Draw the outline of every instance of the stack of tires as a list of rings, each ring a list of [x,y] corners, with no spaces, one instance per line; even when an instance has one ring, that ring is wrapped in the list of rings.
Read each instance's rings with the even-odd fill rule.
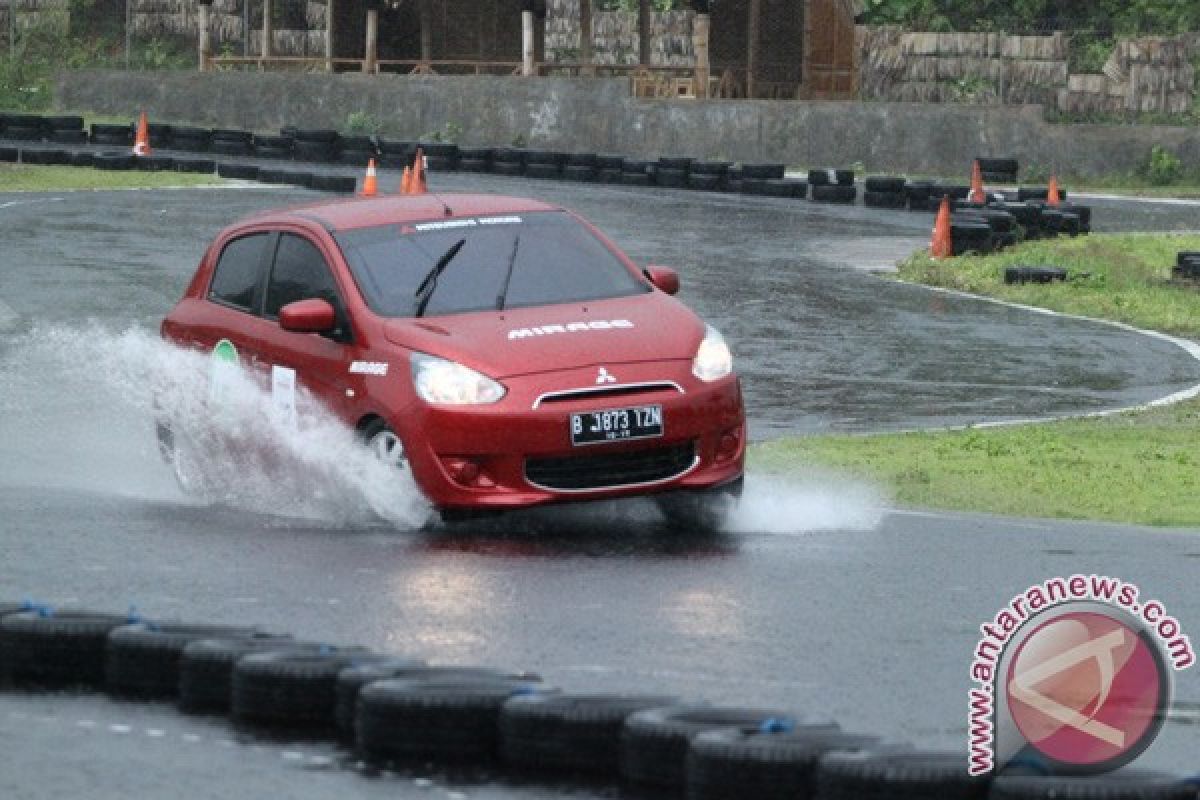
[[[379,157],[376,140],[369,136],[354,135],[354,136],[340,136],[340,148],[339,159],[341,163],[365,168],[370,160]]]
[[[597,167],[597,178],[600,183],[615,184],[621,183],[625,158],[623,156],[608,154],[598,154],[596,159]]]
[[[293,147],[294,158],[299,161],[322,163],[334,163],[338,161],[340,156],[340,136],[337,131],[326,129],[292,129]]]
[[[493,148],[460,148],[459,170],[466,172],[485,173],[492,171],[493,160],[495,152]]]
[[[992,227],[987,220],[974,217],[963,218],[956,216],[951,221],[952,251],[954,256],[973,254],[980,255],[990,254],[995,250]]]
[[[526,150],[519,148],[498,148],[493,152],[492,167],[492,172],[499,175],[512,176],[518,176],[524,174]]]
[[[209,129],[190,126],[172,126],[170,136],[171,148],[175,150],[197,153],[204,153],[209,152],[213,142],[213,131]]]
[[[816,202],[844,204],[853,204],[857,197],[857,189],[853,170],[839,169],[815,169],[809,171],[808,182],[812,187],[812,194],[811,199]]]
[[[1172,269],[1173,278],[1193,281],[1200,280],[1200,252],[1192,251],[1179,251],[1177,255],[1176,265]]]
[[[47,116],[44,121],[46,133],[46,138],[50,141],[61,144],[79,145],[88,144],[88,135],[84,127],[84,119],[79,116],[71,115],[67,116]]]
[[[728,191],[728,176],[732,166],[731,162],[715,161],[695,161],[689,166],[688,183],[688,188],[695,190],[708,191]]]
[[[1019,165],[1017,159],[1009,158],[977,158],[984,182],[1015,184],[1018,180]]]
[[[527,178],[556,180],[563,177],[563,173],[569,154],[562,152],[530,149],[525,151],[525,165],[524,174]]]
[[[41,116],[29,114],[10,113],[5,115],[2,134],[5,139],[18,141],[39,142],[47,138],[47,132],[45,121]]]
[[[215,154],[233,156],[249,156],[254,153],[253,142],[253,135],[249,132],[240,130],[220,129],[214,129],[211,133],[210,151]]]
[[[281,135],[255,135],[252,140],[254,155],[259,158],[278,160],[290,159],[293,155],[294,140],[290,137]]]
[[[687,188],[690,170],[694,159],[686,157],[665,157],[659,159],[654,169],[656,184],[661,187],[674,188]]]
[[[649,186],[654,184],[654,163],[649,161],[634,159],[624,159],[622,165],[621,184],[635,186]]]
[[[412,142],[383,138],[377,138],[377,144],[380,155],[378,165],[385,168],[394,169],[402,169],[411,165],[415,150]]]
[[[428,143],[418,143],[417,146],[425,156],[427,169],[432,172],[447,172],[457,170],[460,157],[460,147],[456,144],[441,142],[432,142]]]
[[[563,178],[570,181],[583,182],[596,182],[598,175],[598,156],[594,153],[573,153],[568,156],[563,169]]]
[[[977,209],[954,214],[954,221],[961,224],[981,222],[989,227],[991,234],[990,241],[986,249],[979,252],[988,252],[997,251],[1017,244],[1019,240],[1016,218],[1010,213],[1001,209],[982,207]]]
[[[92,144],[108,146],[127,147],[132,147],[134,139],[134,129],[128,125],[120,125],[93,123],[91,127],[91,133],[90,140]]]
[[[903,209],[908,207],[910,195],[907,190],[907,183],[904,177],[878,176],[871,176],[866,179],[863,199],[864,205],[874,208],[893,209]]]

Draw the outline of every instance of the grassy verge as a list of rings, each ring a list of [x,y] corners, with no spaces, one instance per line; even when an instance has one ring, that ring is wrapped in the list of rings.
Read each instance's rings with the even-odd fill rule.
[[[867,436],[828,436],[785,439],[755,447],[750,460],[757,470],[786,473],[800,464],[819,464],[887,487],[900,505],[1042,517],[1100,520],[1164,526],[1200,526],[1200,400],[1175,406],[1109,417],[1010,427]],[[903,280],[956,289],[1065,312],[1114,320],[1200,339],[1200,291],[1169,282],[1177,250],[1200,249],[1200,236],[1138,235],[1099,235],[1024,244],[999,255],[934,261],[918,254],[900,266],[899,277]],[[1005,286],[1003,267],[1015,264],[1054,265],[1081,276],[1065,284]]]
[[[0,164],[0,191],[48,191],[108,189],[147,188],[218,185],[224,181],[213,176],[168,172],[112,171],[66,166],[44,166]]]

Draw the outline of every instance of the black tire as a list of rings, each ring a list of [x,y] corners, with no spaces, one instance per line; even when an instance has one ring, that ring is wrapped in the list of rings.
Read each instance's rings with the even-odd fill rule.
[[[415,146],[420,149],[425,156],[431,158],[443,158],[457,160],[460,155],[460,149],[457,144],[441,142],[420,142]]]
[[[907,207],[908,203],[908,198],[903,192],[888,192],[866,191],[863,197],[864,205],[870,207],[888,209],[903,209]]]
[[[344,649],[326,647],[326,651],[310,652],[290,650],[250,654],[239,659],[234,667],[231,695],[231,712],[235,720],[257,726],[326,733],[333,732],[336,701],[335,689],[338,672],[348,667],[375,662],[387,658],[360,648]]]
[[[1032,200],[1045,202],[1048,198],[1048,187],[1019,187],[1017,191],[1017,201],[1027,201]],[[1060,200],[1066,201],[1068,194],[1065,188],[1059,186],[1059,190]]]
[[[173,135],[171,141],[170,147],[174,150],[187,152],[200,153],[209,152],[211,144],[209,139],[205,137],[186,137],[178,135]]]
[[[150,172],[170,171],[174,169],[175,163],[174,158],[169,156],[148,155],[146,156],[136,156],[134,164],[135,168],[141,171]]]
[[[562,177],[562,172],[557,164],[536,162],[531,162],[526,165],[524,169],[524,173],[527,177],[535,179],[558,179]]]
[[[764,163],[759,164],[743,164],[741,168],[743,179],[768,180],[779,180],[785,177],[785,164]]]
[[[0,652],[5,654],[8,672],[13,683],[19,686],[52,688],[75,687],[100,688],[104,684],[106,643],[109,632],[132,621],[120,615],[76,612],[25,611],[0,617]]]
[[[688,172],[684,169],[666,167],[660,166],[656,172],[656,182],[658,186],[670,188],[686,188],[688,184]]]
[[[84,129],[84,121],[82,116],[66,115],[68,116],[48,116],[43,118],[44,126],[47,130],[54,131],[80,131]]]
[[[574,695],[526,695],[510,698],[503,706],[499,721],[501,757],[508,766],[522,770],[546,770],[581,773],[614,779],[619,776],[621,735],[626,718],[635,712],[678,705],[678,698],[655,695]]]
[[[738,728],[726,728],[700,733],[692,739],[687,758],[687,796],[689,800],[740,800],[750,797],[760,800],[789,800],[812,797],[818,762],[828,752],[878,750],[883,744],[878,737],[804,728],[787,732],[768,732]]]
[[[312,185],[313,177],[312,173],[288,170],[280,170],[279,175],[282,179],[281,183],[294,186],[301,188],[310,188]]]
[[[490,160],[474,159],[468,159],[464,158],[459,163],[459,170],[464,172],[485,173],[492,171],[492,163]]]
[[[615,170],[619,171],[623,170],[625,159],[623,156],[608,154],[598,154],[596,158],[596,164],[598,169],[602,170]]]
[[[260,167],[253,165],[230,163],[218,163],[217,168],[217,176],[224,178],[253,181],[258,179]]]
[[[252,653],[275,652],[307,648],[311,651],[319,650],[319,645],[294,641],[290,636],[258,636],[227,639],[210,639],[193,641],[186,645],[180,654],[178,706],[186,713],[229,713],[231,703],[233,670],[238,659]]]
[[[741,192],[748,195],[765,196],[767,191],[768,179],[745,178],[740,181]],[[817,187],[813,185],[814,192]]]
[[[261,149],[270,149],[285,150],[290,152],[293,146],[293,139],[284,136],[262,135],[255,135],[251,141],[257,153]]]
[[[20,150],[15,147],[0,147],[0,162],[10,163],[14,163],[18,161],[20,156]]]
[[[605,184],[620,184],[623,172],[619,169],[605,169],[599,171],[597,177],[598,182]]]
[[[180,677],[180,660],[184,648],[194,640],[215,638],[250,637],[256,632],[251,628],[224,626],[206,626],[137,623],[113,629],[108,636],[105,666],[105,689],[112,694],[147,699],[169,699],[178,697]]]
[[[469,160],[491,162],[495,152],[495,148],[460,148],[459,153],[459,157],[460,161]]]
[[[358,180],[352,176],[313,174],[311,178],[310,188],[314,190],[346,194],[352,194],[356,192],[358,187]]]
[[[624,173],[635,174],[649,174],[650,169],[653,165],[653,162],[631,159],[627,159],[623,161],[622,170]]]
[[[645,172],[639,173],[622,172],[621,181],[622,185],[645,187],[653,185],[652,177]]]
[[[711,162],[697,161],[690,165],[690,175],[715,175],[723,177],[728,174],[732,165],[730,162],[715,161]]]
[[[253,155],[253,149],[249,141],[217,139],[214,139],[210,148],[210,152],[220,155],[239,156],[248,156]]]
[[[436,156],[426,156],[425,162],[427,172],[452,172],[458,169],[458,157]]]
[[[340,152],[339,159],[340,163],[358,167],[365,168],[370,160],[377,158],[377,153],[372,150],[345,149]]]
[[[808,171],[808,183],[815,188],[819,186],[824,186],[833,185],[836,181],[836,176],[833,170],[825,169],[813,169]]]
[[[407,141],[390,140],[381,138],[377,142],[381,154],[388,156],[404,158],[411,162],[414,151],[414,143]]]
[[[199,174],[212,174],[215,170],[216,165],[214,161],[210,159],[182,158],[176,157],[174,160],[174,167],[176,171]]]
[[[339,674],[336,687],[336,701],[335,718],[338,735],[344,741],[352,742],[355,736],[358,699],[361,690],[369,684],[383,680],[434,681],[460,680],[507,683],[540,683],[540,675],[513,673],[485,667],[427,666],[421,660],[396,659],[390,662],[345,669]]]
[[[132,147],[132,135],[117,134],[113,135],[105,134],[91,134],[90,141],[92,144],[104,146],[125,146]]]
[[[292,152],[291,148],[256,147],[254,153],[255,157],[259,158],[277,160],[287,160],[292,158]]]
[[[88,135],[86,131],[82,130],[56,130],[51,132],[50,140],[56,143],[63,144],[84,145],[88,143]]]
[[[681,170],[685,172],[689,171],[691,166],[695,159],[688,157],[660,157],[657,161],[657,166],[661,169]]]
[[[131,153],[119,152],[101,152],[93,154],[93,167],[100,170],[129,170],[137,168],[134,162],[135,157]]]
[[[816,202],[840,204],[853,204],[857,196],[857,186],[829,185],[825,186],[813,186],[811,199]]]
[[[1010,775],[997,777],[992,783],[988,800],[1193,800],[1198,796],[1194,782],[1185,782],[1178,777],[1163,773],[1131,769],[1112,772],[1103,775],[1078,777]]]
[[[329,163],[337,160],[337,149],[334,144],[325,142],[317,142],[297,139],[294,145],[293,152],[295,160],[300,161],[319,163]]]
[[[132,126],[94,123],[91,126],[91,139],[94,143],[103,144],[122,144],[132,146],[134,137]]]
[[[808,184],[803,181],[788,179],[781,180],[767,180],[762,188],[761,193],[766,196],[790,198],[806,198],[808,191]]]
[[[337,131],[329,129],[297,129],[291,130],[291,136],[298,144],[302,142],[309,143],[315,143],[325,145],[331,145],[339,141],[340,135]]]
[[[78,151],[71,154],[71,165],[76,167],[91,168],[94,166],[94,154],[90,151]]]
[[[689,189],[704,191],[721,191],[724,187],[724,177],[718,174],[700,173],[693,172],[689,174],[687,184]]]
[[[772,720],[793,720],[793,716],[785,712],[772,710],[694,706],[682,706],[673,708],[639,711],[627,717],[622,729],[621,742],[620,770],[622,778],[634,785],[664,789],[678,790],[685,786],[687,753],[691,738],[704,731],[730,727],[758,727]]]
[[[503,704],[515,695],[546,691],[536,684],[459,679],[439,682],[388,680],[371,683],[361,690],[357,708],[356,741],[359,756],[373,762],[439,762],[483,764],[494,761],[498,755],[499,719]]]
[[[493,163],[497,164],[501,163],[523,165],[525,157],[525,151],[515,148],[496,148],[493,153]]]
[[[594,153],[572,153],[567,156],[566,162],[566,166],[589,167],[596,170],[598,164],[598,156]]]
[[[559,153],[554,151],[534,150],[527,150],[525,153],[524,163],[528,166],[537,165],[551,165],[558,167],[565,162],[567,154]]]
[[[211,133],[211,137],[214,144],[221,142],[239,142],[249,144],[253,142],[253,134],[249,131],[230,129],[213,129]]]
[[[1009,158],[980,158],[975,159],[979,164],[981,171],[985,173],[1001,173],[1015,176],[1019,170],[1019,163],[1017,159]]]
[[[494,161],[491,171],[495,174],[509,176],[519,176],[523,174],[525,169],[524,165],[520,162]]]
[[[54,150],[50,149],[40,150],[27,149],[22,151],[22,162],[27,164],[46,165],[64,165],[70,163],[70,152],[63,150]]]
[[[1070,203],[1062,203],[1057,208],[1060,212],[1073,214],[1079,218],[1081,227],[1085,227],[1090,228],[1092,216],[1092,211],[1091,207]]]
[[[865,179],[865,191],[869,192],[892,193],[904,193],[906,185],[906,179],[902,177],[880,176],[872,176]]]
[[[173,125],[149,123],[148,128],[149,140],[152,148],[172,148],[173,129]]]
[[[574,165],[567,165],[563,171],[563,178],[567,180],[581,182],[594,182],[597,176],[597,172],[594,166]]]
[[[987,796],[989,782],[988,778],[969,776],[964,753],[932,753],[917,751],[890,751],[833,752],[821,758],[817,771],[817,796],[831,800],[848,800],[866,797],[885,797],[897,800],[922,800],[935,797],[939,800],[984,800]]]
[[[837,186],[855,186],[855,174],[853,170],[837,169],[839,170],[834,170],[834,178]]]

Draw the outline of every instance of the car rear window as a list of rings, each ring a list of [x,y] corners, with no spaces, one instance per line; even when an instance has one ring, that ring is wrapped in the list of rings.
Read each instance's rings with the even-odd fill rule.
[[[227,244],[222,252],[214,273],[209,294],[210,298],[245,310],[253,310],[255,292],[259,283],[261,267],[268,234],[263,233],[250,235],[236,239]]]
[[[447,265],[426,308],[426,316],[495,309],[511,262],[512,269],[504,304],[506,308],[555,304],[633,295],[650,291],[590,230],[570,215],[560,212],[537,212],[505,216],[454,219],[402,225],[390,225],[344,232],[336,236],[357,283],[369,306],[378,314],[391,317],[414,316],[418,303],[416,291],[435,263],[462,239],[464,246]]]

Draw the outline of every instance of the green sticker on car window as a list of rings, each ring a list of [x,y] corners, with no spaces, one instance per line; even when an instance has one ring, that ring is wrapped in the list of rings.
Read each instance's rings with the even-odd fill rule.
[[[233,392],[240,364],[238,352],[234,344],[225,338],[216,343],[211,355],[210,372],[210,399],[213,404],[219,406],[228,405]]]

